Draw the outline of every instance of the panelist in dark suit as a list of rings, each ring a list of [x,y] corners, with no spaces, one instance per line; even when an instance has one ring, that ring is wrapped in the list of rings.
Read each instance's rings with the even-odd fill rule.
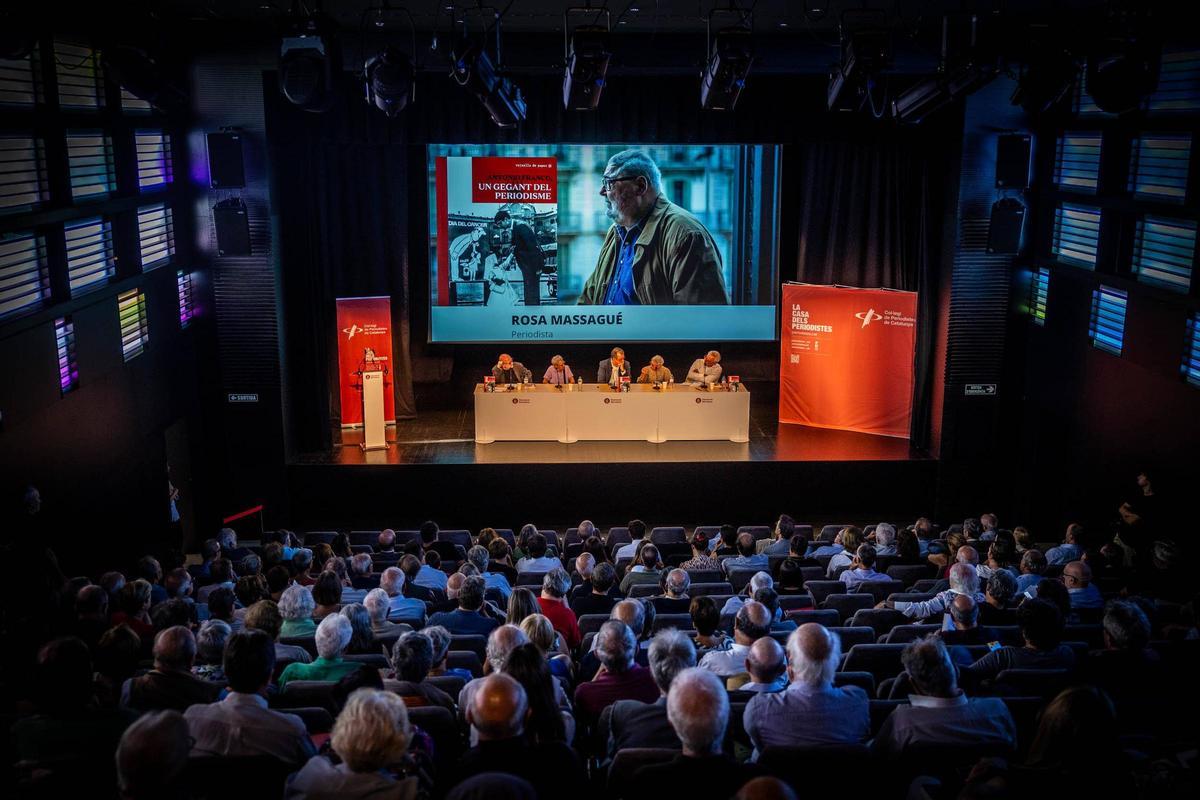
[[[626,361],[624,350],[616,346],[611,352],[611,357],[600,362],[598,367],[597,382],[603,384],[618,385],[620,377],[628,377],[631,373],[629,365]]]
[[[509,354],[504,353],[499,356],[498,362],[492,369],[493,376],[498,384],[511,384],[522,383],[525,378],[533,375],[521,362],[515,362]]]

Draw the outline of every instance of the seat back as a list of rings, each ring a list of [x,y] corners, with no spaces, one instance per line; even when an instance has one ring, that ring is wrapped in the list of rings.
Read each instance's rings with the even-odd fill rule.
[[[705,583],[716,583],[723,582],[725,579],[719,570],[687,570],[690,580],[692,584]]]
[[[939,631],[941,626],[937,624],[902,624],[893,628],[881,638],[881,643],[896,644],[906,644],[921,639],[930,634]]]
[[[614,546],[631,543],[632,539],[628,527],[624,526],[616,526],[610,528],[604,542],[611,552]]]
[[[905,587],[902,581],[894,580],[887,580],[883,581],[865,581],[858,584],[854,591],[862,593],[867,593],[871,595],[875,603],[883,602],[890,594],[904,591]]]
[[[295,708],[287,709],[286,713],[292,714],[298,717],[304,722],[307,732],[311,735],[327,733],[332,730],[334,715],[325,708],[312,707],[310,708]]]
[[[610,619],[610,615],[606,614],[585,614],[578,617],[577,622],[581,635],[598,632],[603,623]]]
[[[536,572],[530,572],[520,571],[517,576],[517,586],[536,586],[540,589],[543,583],[544,578],[547,573],[546,571]]]
[[[246,797],[275,798],[283,795],[287,777],[301,765],[287,762],[273,756],[232,757],[228,756],[193,756],[188,759],[179,785],[187,787],[188,796],[200,800],[227,800],[231,794],[231,777],[236,776],[236,794]]]
[[[437,537],[438,541],[449,542],[464,548],[464,551],[472,546],[472,536],[469,530],[454,529],[456,530],[440,530]]]
[[[871,644],[876,642],[876,637],[873,629],[868,626],[840,626],[830,628],[831,632],[836,633],[839,637],[843,652],[859,644]]]
[[[660,748],[626,748],[617,752],[608,770],[606,796],[617,800],[621,798],[632,797],[636,794],[633,778],[638,770],[646,766],[670,761],[680,754],[679,750]]]
[[[754,526],[740,526],[737,530],[738,535],[745,533],[750,533],[756,541],[771,538],[774,530],[769,526]]]
[[[669,628],[674,628],[680,630],[687,630],[692,628],[692,620],[689,614],[657,614],[651,629],[653,633]]]
[[[871,763],[871,753],[864,744],[813,748],[768,746],[760,753],[757,763],[759,767],[793,787],[798,797],[839,797],[846,793],[848,776],[853,776],[853,795],[867,797],[874,795],[874,770],[864,769],[864,765]]]
[[[283,710],[294,708],[323,708],[335,716],[340,710],[333,696],[333,690],[336,684],[330,681],[318,681],[296,680],[287,683],[282,690],[274,695],[271,699],[271,706]]]
[[[905,645],[891,644],[860,644],[849,649],[841,668],[845,671],[866,671],[874,675],[877,684],[888,678],[894,677],[902,671],[901,658]]]
[[[994,687],[997,694],[1015,696],[1030,696],[1048,699],[1058,694],[1069,683],[1070,673],[1065,669],[1045,669],[1012,668],[1001,671],[995,678]]]
[[[487,637],[479,634],[469,634],[465,635],[451,635],[448,651],[452,652],[459,652],[463,651],[476,653],[481,662],[485,659]]]
[[[822,526],[819,536],[819,541],[832,543],[838,532],[847,527],[851,527],[850,523],[839,523],[837,524],[827,524]]]
[[[927,564],[920,564],[916,565],[894,565],[887,567],[884,571],[886,575],[893,579],[901,582],[906,589],[912,586],[919,580],[929,577],[933,569],[931,565]]]
[[[647,598],[656,596],[662,594],[662,590],[658,584],[635,584],[630,587],[629,598]]]
[[[804,582],[804,587],[807,592],[813,596],[815,602],[818,606],[822,604],[828,595],[838,593],[844,593],[846,585],[840,581],[830,580],[809,580]]]
[[[456,701],[460,693],[466,682],[461,676],[446,674],[448,675],[430,676],[425,679],[431,685],[441,690]]]
[[[390,665],[386,657],[381,653],[370,653],[366,654],[346,654],[342,656],[345,661],[364,664],[376,669],[387,669]]]
[[[867,626],[874,629],[877,640],[886,635],[894,628],[908,623],[909,619],[900,612],[893,609],[885,609],[870,608],[857,611],[848,623],[853,626]]]
[[[849,619],[859,610],[872,608],[874,604],[873,596],[866,594],[857,594],[838,593],[827,595],[821,605],[822,608],[835,609],[838,613],[840,625]]]
[[[748,585],[750,581],[757,572],[766,570],[760,570],[734,569],[729,571],[728,576],[728,581],[734,592],[741,592]]]
[[[799,625],[814,622],[827,627],[837,627],[842,623],[837,609],[800,609],[788,612],[787,618],[794,621]]]
[[[680,526],[660,526],[652,529],[650,533],[650,542],[656,545],[687,543],[685,529]]]
[[[515,537],[512,529],[500,528],[496,528],[495,530],[498,535],[506,541],[510,548],[515,548]]]
[[[712,583],[693,583],[689,590],[689,596],[694,597],[708,595],[730,595],[734,593],[731,585],[727,582],[716,582]]]
[[[375,546],[378,542],[378,536],[381,531],[373,531],[355,530],[348,533],[349,542],[352,546],[361,545]]]
[[[318,544],[331,544],[337,535],[337,531],[310,531],[305,533],[303,540],[305,547],[311,547]]]
[[[934,592],[937,586],[942,583],[942,579],[934,578],[926,578],[915,581],[907,590],[915,593],[930,593]]]
[[[779,606],[785,613],[795,610],[808,609],[814,608],[814,604],[812,596],[807,594],[781,594],[778,598]]]
[[[447,774],[460,757],[464,750],[464,744],[457,721],[448,709],[441,706],[429,705],[408,708],[407,711],[410,722],[430,735],[434,742],[434,755],[435,765],[442,774]]]
[[[451,651],[447,653],[447,667],[465,669],[469,671],[473,677],[483,677],[483,672],[482,661],[476,653],[472,651]]]
[[[870,672],[856,672],[839,671],[834,674],[833,686],[837,687],[852,686],[857,686],[862,689],[866,693],[868,698],[875,698],[876,690],[876,685],[874,677]]]
[[[282,644],[301,647],[305,649],[313,658],[317,658],[317,651],[315,641],[315,634],[310,636],[288,637],[280,637],[278,641]]]

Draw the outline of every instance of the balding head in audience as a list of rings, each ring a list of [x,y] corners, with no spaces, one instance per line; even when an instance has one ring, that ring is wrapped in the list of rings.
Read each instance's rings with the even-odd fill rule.
[[[978,565],[979,557],[978,552],[973,546],[965,545],[959,548],[956,554],[955,562],[963,564]]]
[[[733,800],[797,800],[797,796],[790,786],[777,778],[769,776],[759,776],[748,781],[735,796]]]
[[[745,665],[752,682],[759,684],[773,684],[785,673],[787,661],[784,649],[772,636],[765,636],[752,643],[745,659]]]
[[[664,585],[667,597],[681,599],[687,599],[689,588],[690,590],[690,577],[687,572],[681,569],[673,569],[667,574]]]
[[[528,708],[527,696],[522,686],[514,679],[502,673],[495,673],[483,679],[465,711],[467,722],[476,729],[480,741],[494,741],[512,739],[522,735]]]
[[[590,553],[582,553],[576,559],[575,563],[576,571],[582,580],[586,582],[590,580],[592,574],[595,568],[595,557]]]
[[[729,702],[726,690],[720,679],[713,673],[700,668],[689,668],[676,676],[669,691],[667,705],[668,720],[682,743],[684,756],[704,757],[718,754],[721,749],[729,716]]]
[[[380,576],[380,588],[390,597],[394,597],[402,594],[406,579],[405,573],[397,567],[387,567]]]
[[[956,563],[950,568],[948,576],[950,588],[957,593],[961,594],[965,593],[973,596],[978,593],[979,584],[977,572],[973,565],[966,563]]]
[[[486,651],[487,666],[494,672],[500,672],[510,653],[517,647],[529,642],[528,636],[516,625],[507,624],[498,627],[492,631],[487,640]]]
[[[194,635],[186,626],[175,626],[163,630],[155,637],[153,651],[155,669],[165,672],[189,672],[194,662],[197,651],[197,644]]]
[[[446,593],[448,599],[458,599],[460,591],[466,579],[465,575],[457,572],[450,576],[447,582]]]
[[[126,800],[153,800],[187,796],[179,782],[188,758],[191,745],[187,722],[179,711],[167,710],[144,714],[131,724],[122,735],[116,754],[119,795]]]
[[[957,594],[951,602],[949,609],[950,616],[956,630],[970,630],[977,626],[979,613],[978,606],[972,596],[965,594]]]
[[[734,639],[736,644],[750,645],[769,633],[772,620],[771,612],[761,603],[752,600],[746,602],[738,612],[735,618],[734,631]]]
[[[614,606],[610,615],[611,619],[623,621],[630,629],[636,638],[642,638],[645,621],[645,610],[643,605],[636,600],[623,600]]]
[[[806,623],[792,632],[788,639],[787,648],[789,660],[788,673],[790,682],[803,684],[815,688],[831,684],[840,660],[840,641],[837,635],[818,623]]]
[[[394,530],[390,529],[384,529],[379,533],[377,542],[380,552],[392,552],[394,548],[396,536]]]

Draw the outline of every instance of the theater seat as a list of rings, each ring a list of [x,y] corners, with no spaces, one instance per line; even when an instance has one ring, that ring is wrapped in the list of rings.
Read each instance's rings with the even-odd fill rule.
[[[792,786],[799,798],[844,797],[850,782],[854,787],[851,794],[856,797],[870,797],[874,794],[873,771],[870,767],[874,757],[866,745],[847,745],[823,747],[766,747],[759,755],[757,765],[769,774]]]
[[[893,677],[902,671],[901,654],[906,645],[890,644],[861,644],[849,649],[841,666],[842,671],[869,671],[875,678],[877,684],[885,679]]]
[[[852,686],[857,686],[865,691],[869,698],[874,698],[876,694],[876,683],[873,675],[868,672],[852,671],[839,671],[834,674],[833,686],[837,687]]]
[[[313,707],[305,708],[289,708],[285,712],[297,716],[304,722],[306,729],[310,736],[331,732],[335,716],[325,708]]]
[[[440,675],[427,677],[426,681],[431,685],[442,690],[453,699],[457,699],[466,682],[462,677],[455,675]]]
[[[180,784],[187,787],[188,796],[197,800],[228,800],[233,796],[261,798],[276,798],[282,796],[287,777],[302,765],[292,764],[271,756],[232,757],[226,756],[193,756],[188,758]]]
[[[411,723],[430,735],[434,742],[434,755],[435,765],[440,774],[447,775],[464,751],[464,743],[458,722],[447,708],[432,706],[411,707],[406,710]]]
[[[838,614],[839,624],[844,623],[860,610],[870,608],[874,605],[873,597],[868,594],[854,594],[837,593],[826,596],[820,607],[836,610]]]
[[[895,580],[888,580],[884,581],[865,581],[857,585],[854,591],[860,593],[866,593],[871,595],[875,604],[881,602],[894,593],[902,592],[906,588],[902,581]]]
[[[941,626],[937,624],[903,624],[892,628],[890,632],[884,635],[880,642],[890,644],[907,644],[925,637],[940,630]]]
[[[364,664],[376,669],[388,669],[390,666],[386,656],[381,653],[368,653],[364,654],[347,654],[342,657],[346,661]]]
[[[731,586],[734,592],[739,593],[743,591],[757,572],[765,570],[753,570],[735,569],[728,572],[728,582]]]
[[[804,590],[813,596],[815,602],[818,606],[822,605],[827,596],[836,593],[844,593],[846,586],[841,581],[829,580],[809,580],[804,582]]]
[[[689,590],[689,596],[694,597],[709,595],[731,595],[734,593],[731,585],[727,582],[717,582],[715,583],[706,583],[692,584]]]
[[[655,584],[635,584],[630,587],[629,598],[648,598],[660,595],[662,591],[661,587]]]
[[[656,614],[652,628],[652,632],[657,632],[664,629],[673,628],[680,630],[687,630],[692,628],[692,620],[690,614]]]
[[[331,681],[318,681],[294,680],[287,683],[283,689],[269,698],[271,707],[285,712],[293,708],[323,708],[335,716],[340,710],[333,696],[333,690],[336,684]]]
[[[680,526],[660,526],[652,529],[650,533],[650,539],[651,543],[661,546],[661,545],[682,543],[686,544],[686,533],[684,528]]]
[[[287,637],[280,637],[279,642],[286,645],[302,647],[314,658],[318,656],[315,641],[315,635],[311,636]]]
[[[381,531],[371,531],[356,530],[348,532],[348,536],[351,546],[375,546],[378,542],[378,536]]]
[[[929,577],[932,573],[933,567],[927,564],[917,565],[892,565],[884,571],[889,577],[900,582],[906,590],[918,581]]]
[[[769,526],[740,526],[737,530],[738,535],[745,533],[750,533],[756,541],[770,538],[773,533],[773,529]]]
[[[719,583],[725,581],[725,577],[719,570],[686,570],[692,584],[707,583]]]
[[[480,635],[471,635],[452,635],[450,641],[448,649],[450,652],[463,651],[474,652],[481,662],[486,658],[486,647],[487,637]]]
[[[811,595],[802,593],[798,594],[782,594],[778,596],[779,607],[786,613],[793,610],[804,609],[812,609],[815,605]]]
[[[470,531],[458,529],[460,530],[440,530],[437,539],[439,541],[449,542],[464,548],[464,551],[472,546],[472,537]]]
[[[836,633],[839,637],[843,652],[858,644],[871,644],[876,642],[876,637],[873,629],[867,626],[855,627],[851,626],[830,627],[831,632]]]
[[[1009,696],[1040,697],[1046,699],[1054,697],[1068,685],[1071,673],[1065,669],[1043,669],[1011,668],[1002,671],[997,675],[993,683],[994,694]]]
[[[794,621],[799,625],[814,622],[827,627],[837,627],[841,622],[838,611],[834,609],[800,609],[786,613],[786,618]]]
[[[616,800],[640,796],[635,792],[633,778],[637,771],[643,767],[670,761],[680,754],[679,750],[659,748],[626,748],[617,752],[608,770],[606,797]]]
[[[473,677],[483,677],[482,661],[473,651],[452,651],[447,653],[447,667],[466,669],[471,673]]]
[[[577,621],[581,634],[585,636],[589,633],[593,633],[598,632],[603,623],[610,619],[610,615],[606,614],[585,614],[578,617]]]

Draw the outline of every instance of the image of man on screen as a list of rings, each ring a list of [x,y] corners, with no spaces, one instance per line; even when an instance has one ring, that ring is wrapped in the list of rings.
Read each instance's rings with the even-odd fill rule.
[[[538,244],[536,235],[531,226],[513,217],[508,210],[502,208],[495,215],[493,221],[494,229],[507,246],[511,247],[511,253],[523,277],[524,295],[523,305],[527,306],[540,305],[540,277],[545,266],[544,254]]]
[[[642,150],[625,150],[610,158],[603,173],[600,192],[605,201],[606,213],[613,221],[601,247],[597,264],[579,296],[578,303],[589,305],[727,305],[728,299],[722,275],[722,257],[711,234],[694,215],[667,199],[663,192],[661,172],[652,158]]]

